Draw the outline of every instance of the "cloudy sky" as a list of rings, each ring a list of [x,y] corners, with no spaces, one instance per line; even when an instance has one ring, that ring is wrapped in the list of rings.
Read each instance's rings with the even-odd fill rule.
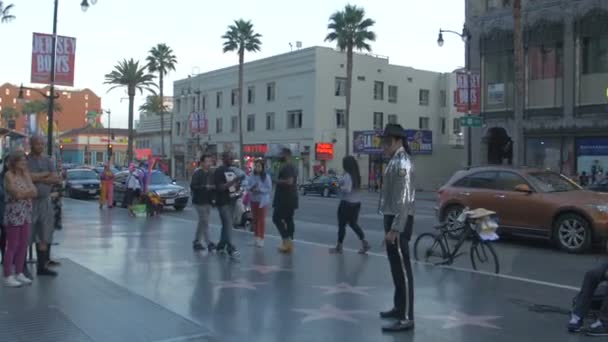
[[[58,35],[77,37],[75,81],[75,88],[90,88],[102,97],[103,108],[113,111],[112,126],[127,127],[127,102],[120,99],[127,94],[119,89],[107,93],[108,86],[103,84],[105,74],[111,71],[116,62],[124,58],[134,58],[144,61],[150,48],[158,43],[165,43],[172,47],[178,59],[177,70],[170,75],[164,93],[172,95],[172,80],[184,78],[193,73],[203,72],[233,65],[238,61],[236,55],[223,53],[221,36],[232,21],[239,18],[252,20],[256,31],[263,35],[261,52],[245,56],[248,61],[290,51],[289,42],[302,41],[304,47],[319,45],[333,46],[324,42],[328,17],[347,3],[341,0],[226,0],[218,1],[196,0],[99,0],[84,14],[80,8],[80,0],[59,0]],[[461,30],[464,20],[464,0],[353,0],[349,2],[365,8],[367,16],[375,20],[374,30],[377,34],[377,40],[372,46],[375,54],[389,56],[392,64],[406,65],[421,69],[448,72],[464,64],[464,44],[455,36],[446,36],[445,47],[439,48],[436,43],[439,28]],[[16,6],[11,12],[18,17],[14,22],[0,25],[0,37],[3,47],[0,69],[0,83],[28,84],[30,77],[32,32],[52,33],[53,0],[3,0]],[[137,96],[137,106],[143,101],[144,96]]]

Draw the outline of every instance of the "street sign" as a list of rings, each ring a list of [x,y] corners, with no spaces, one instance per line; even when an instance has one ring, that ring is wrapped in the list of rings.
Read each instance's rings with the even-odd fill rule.
[[[483,121],[481,117],[477,116],[462,116],[464,117],[460,117],[460,122],[461,126],[466,127],[481,127],[483,123]]]

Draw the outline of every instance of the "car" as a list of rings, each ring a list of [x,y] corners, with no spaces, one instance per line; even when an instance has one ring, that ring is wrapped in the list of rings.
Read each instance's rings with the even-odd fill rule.
[[[604,192],[608,193],[608,178],[606,178],[594,184],[587,187],[588,190],[593,191],[600,192]]]
[[[74,198],[92,198],[99,195],[100,191],[100,183],[99,176],[94,171],[87,169],[68,169],[66,172],[66,191],[69,197]]]
[[[471,168],[457,172],[438,192],[437,210],[440,221],[447,223],[451,228],[459,224],[457,220],[464,208],[483,208],[496,212],[500,226],[499,233],[549,239],[562,249],[572,253],[581,253],[589,250],[594,242],[598,242],[608,234],[608,194],[584,190],[574,182],[561,174],[546,170],[526,168],[513,168],[500,166]]]
[[[301,185],[299,188],[302,195],[305,195],[309,193],[314,193],[319,194],[324,197],[329,197],[338,193],[339,189],[339,181],[337,177],[333,176],[322,175],[316,177]]]
[[[101,174],[104,171],[105,167],[103,166],[97,166],[93,168],[93,172],[94,170],[97,174]],[[121,171],[118,170],[118,169],[112,166],[110,169],[114,175]]]
[[[187,206],[189,199],[189,192],[183,187],[175,184],[175,182],[171,178],[160,171],[153,170],[150,177],[149,190],[158,194],[162,200],[163,207],[172,207],[177,211],[182,211]],[[114,205],[120,203],[122,207],[126,207],[124,200],[126,192],[126,182],[129,172],[127,171],[123,171],[116,174],[114,178]]]

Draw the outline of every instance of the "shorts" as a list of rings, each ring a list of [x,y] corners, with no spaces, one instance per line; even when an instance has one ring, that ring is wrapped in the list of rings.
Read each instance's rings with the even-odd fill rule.
[[[47,197],[48,198],[37,198],[32,201],[33,208],[32,212],[31,235],[30,242],[41,243],[39,242],[48,243],[52,243],[53,241],[54,225],[55,213],[52,206],[51,199]]]

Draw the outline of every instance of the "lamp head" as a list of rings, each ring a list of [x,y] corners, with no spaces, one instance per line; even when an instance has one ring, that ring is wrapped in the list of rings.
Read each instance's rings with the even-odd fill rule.
[[[441,31],[440,30],[439,35],[437,41],[438,46],[441,47],[443,46],[444,42],[443,36]]]
[[[81,8],[83,12],[86,12],[88,9],[90,5],[89,6],[88,0],[83,0],[81,3]],[[92,1],[93,3],[93,0]]]

